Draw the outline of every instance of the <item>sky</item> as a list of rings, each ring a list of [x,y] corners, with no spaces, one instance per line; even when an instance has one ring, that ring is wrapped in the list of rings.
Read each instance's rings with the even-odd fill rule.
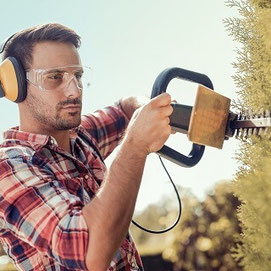
[[[208,75],[213,83],[215,91],[232,99],[236,99],[235,88],[232,76],[235,72],[231,64],[236,60],[236,44],[228,34],[223,23],[224,18],[238,16],[236,10],[226,6],[223,0],[139,0],[135,1],[125,0],[80,0],[76,1],[68,0],[44,0],[40,1],[32,0],[18,1],[11,0],[5,1],[4,10],[0,18],[0,41],[19,31],[30,26],[51,22],[57,22],[65,25],[75,30],[82,38],[82,45],[79,51],[83,64],[92,67],[92,86],[83,93],[83,113],[87,113],[112,104],[122,97],[133,95],[145,95],[150,96],[153,83],[160,72],[169,67],[178,67],[195,71]],[[222,150],[206,147],[204,156],[197,166],[190,168],[183,168],[168,161],[164,161],[174,181],[183,188],[188,189],[200,199],[219,181],[232,179],[238,167],[234,156],[238,148],[238,142],[234,139],[225,142]],[[152,203],[156,203],[174,191],[173,190],[156,154],[150,154],[147,161],[136,207],[137,212]],[[180,103],[193,105],[197,85],[175,79],[169,85],[168,92]],[[2,132],[10,127],[18,125],[19,121],[17,105],[3,98],[0,101],[0,141],[2,141]],[[192,145],[185,135],[176,134],[170,138],[167,143],[178,151],[188,154]],[[114,154],[106,162],[109,166],[115,156]]]

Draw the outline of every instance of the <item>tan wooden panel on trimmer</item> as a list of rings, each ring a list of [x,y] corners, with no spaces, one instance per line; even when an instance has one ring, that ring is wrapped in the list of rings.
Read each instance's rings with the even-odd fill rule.
[[[189,127],[188,134],[188,139],[193,142],[202,145],[210,146],[222,149],[223,144],[225,136],[225,131],[228,117],[229,113],[230,103],[230,99],[221,95],[202,85],[199,85],[197,92],[196,100],[192,110]]]

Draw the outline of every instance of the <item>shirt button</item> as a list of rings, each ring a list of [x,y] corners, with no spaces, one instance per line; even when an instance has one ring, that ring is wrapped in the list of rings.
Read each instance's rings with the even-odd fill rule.
[[[86,175],[84,176],[86,180],[87,179],[89,178],[89,175]]]

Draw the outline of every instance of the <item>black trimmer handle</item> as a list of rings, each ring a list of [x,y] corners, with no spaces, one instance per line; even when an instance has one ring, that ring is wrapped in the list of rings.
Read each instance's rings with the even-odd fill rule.
[[[168,68],[161,72],[156,79],[154,83],[152,91],[151,98],[155,97],[162,93],[166,92],[167,87],[169,83],[172,79],[177,78],[201,84],[213,90],[213,85],[209,77],[203,74],[175,67],[173,68]],[[188,156],[182,154],[165,145],[160,149],[157,153],[161,156],[183,167],[191,167],[195,165],[199,162],[202,157],[204,152],[205,146],[199,145],[193,143],[192,148]]]

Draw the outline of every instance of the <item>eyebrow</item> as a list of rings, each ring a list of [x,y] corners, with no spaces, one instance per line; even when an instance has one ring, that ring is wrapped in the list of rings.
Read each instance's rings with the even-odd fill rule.
[[[45,73],[49,73],[62,72],[66,72],[64,70],[56,69],[52,69],[48,70],[44,70]]]
[[[66,72],[68,71],[64,69],[66,68],[61,69],[57,68],[55,69],[45,70],[46,75],[47,73],[51,73],[64,72]],[[83,67],[79,67],[76,69],[74,69],[74,72],[82,72],[82,73],[84,72]]]

